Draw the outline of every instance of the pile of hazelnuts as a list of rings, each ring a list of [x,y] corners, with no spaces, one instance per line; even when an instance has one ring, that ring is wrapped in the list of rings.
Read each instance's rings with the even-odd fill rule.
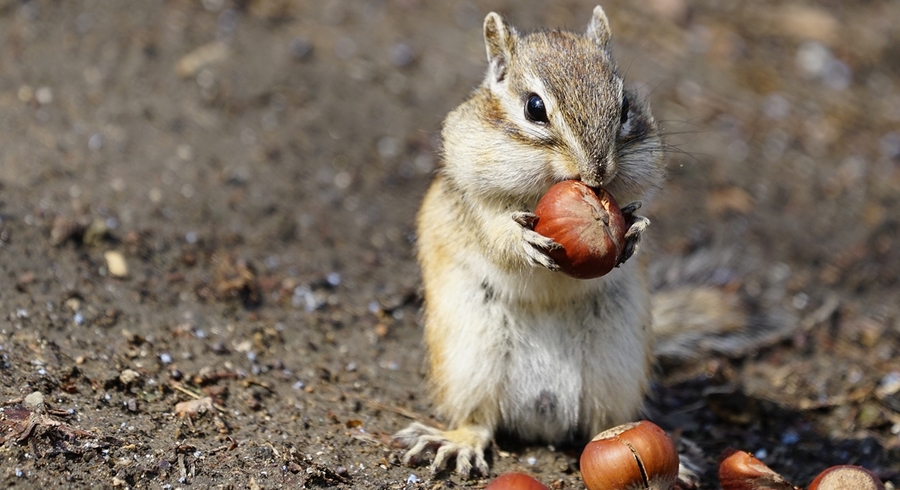
[[[600,433],[585,447],[580,460],[581,475],[588,490],[614,490],[641,489],[664,490],[681,488],[678,481],[679,457],[674,443],[660,427],[648,421],[640,421],[619,426]],[[718,477],[722,490],[800,490],[749,453],[729,448],[720,459]],[[807,490],[884,490],[885,486],[875,474],[858,466],[842,465],[829,468],[820,473],[809,486]],[[532,477],[522,473],[510,472],[500,476],[487,485],[486,490],[550,490],[547,486]]]

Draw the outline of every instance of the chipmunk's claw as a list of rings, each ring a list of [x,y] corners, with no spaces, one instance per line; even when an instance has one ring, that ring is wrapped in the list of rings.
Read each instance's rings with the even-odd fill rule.
[[[634,214],[641,206],[641,201],[635,201],[621,208],[626,221],[631,224],[625,234],[625,242],[624,247],[617,264],[617,267],[623,264],[637,252],[643,233],[650,224],[650,220],[646,217]]]
[[[551,239],[537,233],[533,229],[538,217],[535,213],[523,212],[516,212],[511,215],[513,220],[522,227],[523,237],[525,245],[525,254],[530,264],[534,266],[542,266],[552,271],[559,271],[560,267],[556,262],[549,254],[550,251],[562,249],[563,246]]]
[[[434,451],[435,455],[430,470],[432,474],[436,474],[444,470],[452,460],[455,465],[455,472],[467,478],[473,474],[473,470],[483,476],[489,475],[489,468],[484,456],[484,449],[486,442],[479,432],[465,429],[450,431],[444,431],[418,423],[414,423],[405,429],[397,433],[393,439],[393,445],[408,449],[401,458],[401,462],[406,465],[414,466],[420,463],[427,452]]]

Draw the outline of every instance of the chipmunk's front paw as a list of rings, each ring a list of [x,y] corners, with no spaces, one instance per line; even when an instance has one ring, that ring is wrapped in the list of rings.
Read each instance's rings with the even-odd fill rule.
[[[619,259],[617,266],[621,265],[637,252],[643,233],[651,222],[645,217],[633,213],[642,207],[640,201],[635,201],[621,208],[622,213],[627,223],[631,223],[625,234],[625,242],[624,247]]]
[[[522,227],[523,236],[525,247],[525,254],[530,264],[534,266],[540,265],[552,271],[559,271],[560,267],[556,262],[549,254],[550,251],[557,250],[563,248],[560,244],[534,231],[534,225],[538,217],[534,213],[524,212],[515,212],[512,216],[513,220]]]
[[[408,449],[401,458],[402,463],[411,466],[417,465],[430,450],[435,452],[434,460],[430,466],[430,471],[435,474],[444,469],[449,461],[455,461],[455,469],[458,474],[467,477],[472,474],[473,469],[482,476],[487,476],[489,471],[488,465],[484,457],[484,449],[489,441],[491,436],[485,437],[485,431],[474,429],[463,428],[452,431],[443,431],[418,423],[413,423],[408,427],[394,435],[393,442],[395,446]]]

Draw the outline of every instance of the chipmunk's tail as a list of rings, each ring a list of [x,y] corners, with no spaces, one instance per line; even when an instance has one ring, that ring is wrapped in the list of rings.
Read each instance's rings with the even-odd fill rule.
[[[734,252],[729,253],[701,251],[684,258],[658,261],[650,267],[650,284],[653,291],[653,311],[654,329],[657,338],[656,353],[661,361],[676,362],[701,359],[712,354],[739,357],[790,337],[797,330],[798,320],[784,305],[785,287],[790,272],[785,264],[763,268]]]

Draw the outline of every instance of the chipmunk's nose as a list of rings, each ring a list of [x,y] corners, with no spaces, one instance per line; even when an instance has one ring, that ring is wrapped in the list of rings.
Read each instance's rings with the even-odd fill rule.
[[[591,187],[601,187],[607,185],[615,174],[616,166],[615,156],[611,152],[606,155],[604,155],[599,158],[594,158],[582,165],[581,172],[581,181]]]

